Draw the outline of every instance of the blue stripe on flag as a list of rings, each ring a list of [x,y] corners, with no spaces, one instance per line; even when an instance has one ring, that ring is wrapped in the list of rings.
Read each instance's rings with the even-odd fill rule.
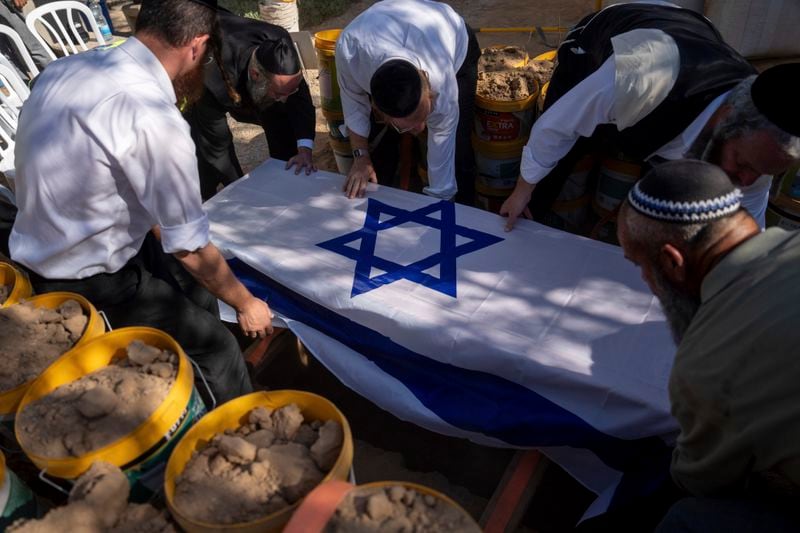
[[[338,314],[287,288],[238,259],[228,261],[234,272],[253,294],[268,301],[271,307],[286,317],[299,321],[342,343],[370,360],[385,372],[401,382],[429,409],[452,426],[496,438],[517,447],[569,446],[589,449],[610,467],[623,472],[639,472],[633,478],[620,484],[624,492],[633,494],[668,471],[671,450],[661,439],[654,437],[631,440],[621,439],[599,431],[579,417],[533,391],[514,382],[492,374],[466,369],[437,361],[407,349],[375,331]]]

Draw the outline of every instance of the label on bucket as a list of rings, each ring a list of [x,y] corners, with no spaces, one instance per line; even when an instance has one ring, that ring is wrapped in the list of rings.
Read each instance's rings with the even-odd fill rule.
[[[339,92],[336,69],[334,60],[331,58],[325,61],[320,61],[319,70],[319,79],[321,103],[323,109],[328,111],[337,112],[342,112],[342,107]]]
[[[530,132],[533,120],[533,110],[529,110],[516,112],[502,112],[492,111],[480,108],[476,108],[475,115],[475,128],[478,138],[485,141],[511,141],[526,137]]]
[[[206,408],[196,389],[193,390],[187,406],[176,421],[159,442],[132,462],[122,467],[131,485],[131,501],[138,502],[148,501],[155,494],[162,490],[166,463],[173,448],[188,429],[206,413]]]
[[[515,182],[517,177],[519,176],[520,168],[521,155],[516,157],[503,159],[494,159],[480,153],[476,153],[476,163],[479,173],[489,179],[502,180],[511,179]]]
[[[512,189],[515,187],[517,180],[517,174],[509,174],[505,177],[498,178],[479,173],[476,180],[485,187],[491,189]]]

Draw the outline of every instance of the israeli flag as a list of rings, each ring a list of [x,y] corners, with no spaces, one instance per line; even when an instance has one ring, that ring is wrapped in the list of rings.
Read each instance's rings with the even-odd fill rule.
[[[437,432],[492,446],[539,449],[599,496],[587,518],[665,479],[677,427],[669,412],[667,382],[675,349],[658,303],[619,248],[568,234],[528,221],[520,221],[512,232],[504,232],[504,219],[487,212],[396,189],[372,186],[364,199],[350,200],[342,194],[343,176],[324,172],[297,176],[280,161],[271,160],[225,189],[206,204],[212,227],[212,239],[223,251],[236,274],[255,295],[265,298],[313,354],[348,387],[402,419]]]

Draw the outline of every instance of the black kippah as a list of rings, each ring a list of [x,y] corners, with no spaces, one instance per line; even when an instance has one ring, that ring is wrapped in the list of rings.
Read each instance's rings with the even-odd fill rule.
[[[260,44],[256,49],[255,54],[258,62],[268,73],[283,75],[294,75],[300,72],[301,68],[298,55],[290,38],[287,36],[274,41],[266,41]]]
[[[418,69],[408,61],[400,59],[392,59],[382,64],[373,75],[370,82],[370,90],[373,102],[379,110],[391,117],[398,118],[405,118],[414,112],[419,104],[422,91],[422,83]]]
[[[190,0],[198,4],[200,4],[210,8],[211,9],[216,11],[218,7],[218,3],[217,0]]]
[[[653,219],[687,224],[703,222],[725,217],[737,211],[741,205],[742,192],[736,188],[722,169],[709,163],[696,160],[678,160],[664,163],[649,171],[629,192],[628,201],[632,208],[643,215]]]
[[[771,122],[782,130],[793,136],[800,137],[800,106],[797,89],[800,78],[800,63],[786,63],[769,68],[756,77],[751,88],[751,97],[757,109]]]

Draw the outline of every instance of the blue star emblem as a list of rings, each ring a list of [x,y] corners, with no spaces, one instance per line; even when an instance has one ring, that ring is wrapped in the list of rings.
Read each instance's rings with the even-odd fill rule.
[[[356,264],[351,298],[402,279],[406,279],[455,298],[457,290],[457,258],[500,242],[505,239],[459,225],[455,221],[455,204],[448,201],[440,201],[413,211],[397,208],[369,197],[364,226],[355,231],[318,244],[322,248],[354,260]],[[402,265],[375,256],[377,233],[409,222],[440,230],[440,251],[408,265]],[[438,278],[425,272],[438,264],[440,274]],[[385,273],[370,278],[373,266]],[[465,237],[468,241],[456,246],[456,236]],[[360,239],[360,248],[355,248],[347,245]],[[392,217],[380,222],[381,214]],[[441,214],[439,219],[430,216],[437,212]]]

